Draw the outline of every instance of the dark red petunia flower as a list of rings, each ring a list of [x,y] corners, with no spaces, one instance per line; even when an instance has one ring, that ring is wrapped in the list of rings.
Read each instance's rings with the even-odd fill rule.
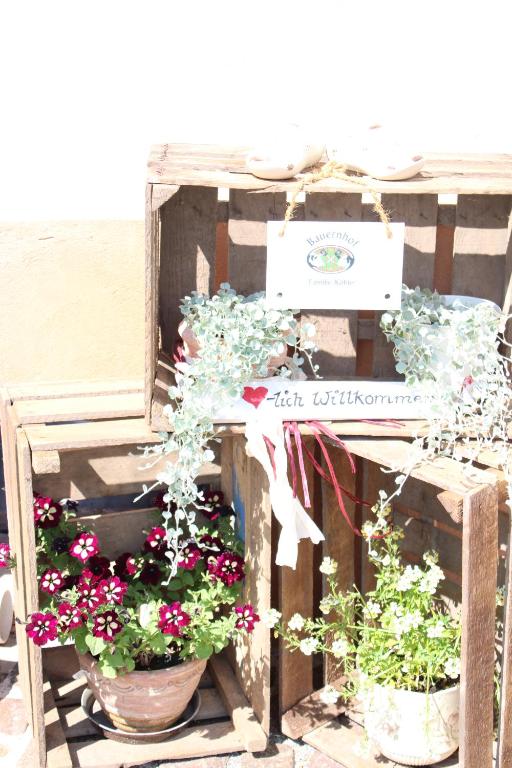
[[[66,590],[71,589],[79,584],[81,576],[77,575],[69,575],[65,577],[64,582],[63,590]]]
[[[162,578],[162,573],[160,569],[156,563],[146,563],[143,568],[140,575],[140,579],[143,584],[150,585],[155,585],[159,584]]]
[[[80,580],[78,587],[79,594],[80,596],[76,606],[82,609],[86,609],[91,613],[95,612],[98,608],[106,602],[106,598],[104,593],[100,586],[101,582],[97,581],[92,583],[85,580]]]
[[[5,543],[0,543],[0,569],[9,567],[11,558],[11,552],[9,544]]]
[[[165,554],[168,548],[166,537],[166,530],[162,527],[153,527],[152,529],[146,538],[144,544],[144,550],[149,553],[153,554],[156,559],[161,560],[165,559]]]
[[[109,642],[113,641],[116,634],[118,634],[123,628],[123,624],[119,617],[118,613],[114,610],[108,610],[95,616],[92,632],[94,636],[102,638]]]
[[[48,642],[57,639],[58,631],[58,618],[49,612],[46,613],[36,612],[30,616],[30,621],[26,626],[26,633],[36,645],[43,646]]]
[[[137,566],[135,558],[132,553],[127,552],[122,554],[115,560],[114,569],[114,574],[121,578],[135,574],[137,570]]]
[[[225,551],[225,548],[223,543],[219,537],[214,537],[208,534],[204,534],[199,540],[199,544],[203,557],[208,561],[209,557],[217,558],[221,553]]]
[[[90,557],[87,565],[89,571],[95,576],[101,578],[108,578],[110,575],[110,560],[107,558],[100,555],[95,555]]]
[[[189,543],[179,552],[177,563],[178,567],[188,570],[193,570],[202,556],[202,553],[199,547],[195,544]]]
[[[60,631],[65,632],[70,631],[82,625],[84,621],[82,613],[78,607],[73,607],[69,602],[63,602],[58,607],[58,612],[59,616],[58,621],[58,626]]]
[[[249,604],[245,604],[247,605],[235,607],[233,610],[238,617],[235,625],[237,629],[244,630],[250,633],[254,630],[255,624],[260,620],[259,615],[255,613],[254,608]]]
[[[182,635],[182,629],[190,624],[190,616],[182,608],[180,602],[175,602],[169,605],[163,605],[159,610],[159,617],[158,628],[165,634],[170,634],[177,638]]]
[[[48,568],[42,575],[39,582],[39,586],[42,591],[52,595],[61,590],[64,585],[64,578],[61,572],[55,568]]]
[[[164,496],[168,493],[165,491],[160,491],[155,494],[154,501],[154,505],[158,508],[163,511],[169,509],[173,514],[176,510],[176,504],[172,501],[168,506],[168,502],[164,501]]]
[[[103,592],[106,602],[112,604],[122,604],[126,592],[128,588],[128,584],[120,580],[116,575],[107,579],[100,581],[99,586],[100,591]]]
[[[222,491],[216,490],[208,490],[204,492],[204,499],[205,503],[209,506],[219,506],[223,505],[224,501],[224,495]]]
[[[245,574],[243,558],[233,552],[227,551],[219,555],[215,560],[210,559],[207,565],[208,571],[211,577],[220,580],[229,587],[234,583],[243,580]]]
[[[63,510],[61,505],[53,500],[51,497],[45,497],[34,493],[33,509],[34,515],[34,522],[38,527],[46,529],[58,526]]]
[[[99,546],[97,537],[93,534],[88,532],[83,532],[78,534],[71,544],[69,550],[70,555],[85,563],[90,558],[99,553]]]

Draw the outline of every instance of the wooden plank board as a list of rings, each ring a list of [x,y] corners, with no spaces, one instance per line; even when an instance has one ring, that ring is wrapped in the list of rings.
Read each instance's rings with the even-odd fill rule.
[[[19,384],[9,385],[7,391],[10,401],[18,403],[26,400],[71,398],[82,396],[95,396],[137,393],[143,391],[143,381],[139,379],[115,380],[102,380],[96,381],[92,380],[77,382],[56,382]]]
[[[507,768],[512,765],[512,557],[510,544],[511,524],[509,519],[508,531],[509,535],[509,548],[507,560],[505,620],[502,659],[500,706],[499,737],[498,747],[499,761],[500,768]]]
[[[297,739],[301,738],[306,734],[344,713],[346,708],[344,703],[339,699],[336,703],[327,705],[321,699],[324,689],[320,689],[307,696],[299,702],[291,709],[284,713],[281,720],[281,729],[283,734],[293,739]],[[334,683],[336,682],[333,678],[330,682]]]
[[[232,494],[236,509],[242,511],[245,540],[245,555],[248,573],[244,586],[243,602],[252,604],[260,617],[271,607],[271,527],[272,517],[267,478],[261,465],[253,458],[248,457],[245,450],[245,438],[237,437],[232,440],[234,476]],[[251,633],[235,641],[235,672],[240,685],[264,731],[268,733],[270,726],[270,630],[260,621]]]
[[[462,629],[460,719],[460,749],[461,763],[464,768],[491,768],[493,736],[494,654],[497,573],[496,554],[498,543],[497,509],[498,499],[496,488],[487,486],[467,493],[464,499],[463,551],[462,564]]]
[[[313,312],[303,312],[301,316],[304,321],[311,322],[317,327],[316,339],[319,350],[314,356],[315,361],[320,367],[320,374],[326,378],[356,375],[357,325],[357,311],[324,310]],[[304,213],[306,221],[361,221],[361,195],[353,194],[323,194],[307,193],[305,201]]]
[[[63,398],[25,400],[15,403],[16,412],[18,416],[20,424],[32,424],[65,421],[107,419],[108,418],[138,417],[144,415],[144,396],[142,392],[119,394],[83,396]]]
[[[209,294],[213,286],[215,265],[216,226],[217,218],[217,190],[204,187],[181,187],[177,193],[160,208],[160,252],[157,293],[158,311],[158,319],[161,335],[161,347],[167,354],[172,355],[178,331],[178,326],[183,318],[179,308],[182,298],[194,290]]]
[[[433,288],[437,221],[437,195],[418,194],[414,195],[387,194],[382,196],[381,201],[385,209],[390,213],[392,223],[405,222],[405,240],[403,274],[403,283],[413,288],[418,285],[424,288]],[[375,335],[373,351],[373,375],[379,378],[385,377],[400,378],[395,369],[396,362],[393,356],[393,344],[387,341],[379,325],[381,313],[377,311],[375,319]]]
[[[213,655],[209,661],[209,669],[221,698],[232,721],[235,730],[239,735],[246,750],[250,752],[260,752],[265,750],[267,746],[267,736],[255,716],[254,712],[239,685],[227,659],[221,655]]]
[[[113,559],[126,552],[132,552],[142,548],[145,538],[144,530],[149,530],[159,523],[160,511],[152,507],[152,509],[132,509],[81,516],[80,521],[86,529],[95,533],[99,537],[101,553]]]
[[[148,424],[151,418],[151,407],[156,370],[159,339],[158,330],[158,283],[160,232],[160,217],[159,212],[153,209],[153,184],[147,184],[145,195],[145,389],[145,414]]]
[[[287,623],[296,612],[305,617],[313,616],[314,609],[314,546],[310,540],[305,539],[299,542],[297,564],[295,570],[285,566],[279,568],[278,575],[279,609],[282,614],[282,621]],[[293,652],[287,649],[284,643],[280,638],[279,643],[279,713],[284,713],[313,691],[313,656],[306,656],[297,651]],[[314,479],[314,470],[308,462],[305,469],[311,499],[313,499]],[[308,448],[313,451],[315,441],[311,438],[306,438],[305,442]],[[304,504],[304,496],[298,480],[298,496]],[[310,515],[314,515],[314,510],[307,510]]]
[[[229,239],[228,268],[228,281],[237,292],[247,295],[257,291],[265,290],[266,283],[267,221],[284,219],[287,197],[283,194],[255,194],[245,191],[233,190],[230,192],[228,229]]]
[[[55,703],[52,690],[50,683],[46,680],[43,687],[44,703],[44,720],[46,731],[46,748],[47,754],[45,762],[48,768],[71,768],[72,764],[71,757],[62,725],[58,710]]]
[[[159,442],[159,436],[151,431],[142,417],[127,419],[109,420],[93,422],[81,422],[69,424],[39,425],[27,425],[25,429],[32,451],[40,450],[45,451],[53,450],[64,451],[80,448],[88,448],[122,445],[141,445]]]
[[[458,198],[456,217],[456,226],[454,240],[454,259],[452,288],[453,294],[475,296],[489,299],[501,306],[505,281],[505,258],[508,242],[508,225],[512,199],[509,195],[477,196],[470,195]]]
[[[152,761],[184,760],[189,758],[200,757],[243,751],[244,747],[241,738],[229,721],[205,725],[200,724],[194,727],[186,729],[183,733],[170,741],[156,744],[134,745],[121,744],[107,739],[99,739],[83,742],[70,743],[69,745],[74,767],[79,768],[115,768],[137,766]],[[53,768],[49,763],[48,768]]]
[[[428,422],[421,420],[405,420],[401,422],[342,421],[338,422],[326,421],[322,423],[328,426],[336,435],[346,437],[352,436],[369,437],[392,437],[397,439],[426,434],[428,430]],[[245,434],[245,425],[229,424],[231,425],[219,425],[222,436],[227,435]],[[313,435],[314,431],[310,426],[304,423],[299,423],[299,429],[302,435]]]
[[[148,182],[168,184],[185,184],[281,192],[294,191],[296,180],[274,182],[257,178],[245,172],[244,155],[248,148],[240,147],[217,147],[206,145],[167,145],[154,146],[151,151],[148,166]],[[464,194],[512,194],[512,155],[448,155],[429,153],[426,157],[426,163],[420,174],[409,180],[398,182],[387,182],[372,180],[372,185],[378,192],[394,194],[437,194],[441,193]],[[330,179],[315,183],[315,191],[361,193],[360,184]]]

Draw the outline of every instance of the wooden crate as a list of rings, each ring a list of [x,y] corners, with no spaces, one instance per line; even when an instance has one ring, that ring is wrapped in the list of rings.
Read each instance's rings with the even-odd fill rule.
[[[297,183],[260,180],[244,172],[244,148],[209,145],[169,144],[154,146],[150,154],[146,202],[146,417],[154,429],[167,428],[161,412],[168,400],[167,391],[171,378],[169,366],[180,319],[179,302],[192,289],[209,293],[226,279],[241,293],[248,294],[265,288],[266,244],[266,221],[283,219],[289,195]],[[512,157],[505,155],[431,155],[419,175],[404,182],[373,182],[394,222],[405,222],[404,283],[450,293],[484,297],[502,305],[511,273],[512,255],[509,244],[509,216],[512,204]],[[391,348],[379,328],[380,312],[332,311],[310,311],[302,315],[315,322],[320,350],[316,359],[325,378],[367,377],[396,378]],[[372,221],[376,217],[358,184],[327,179],[308,188],[295,218],[314,221]]]
[[[461,746],[458,760],[446,763],[464,768],[491,768],[493,757],[493,693],[496,592],[497,578],[504,585],[506,577],[504,560],[509,542],[510,514],[506,505],[503,476],[496,468],[482,464],[476,482],[469,482],[459,462],[447,459],[439,459],[415,470],[393,510],[395,521],[406,529],[402,554],[411,562],[418,562],[424,551],[434,547],[440,551],[440,565],[446,574],[443,591],[449,603],[462,606]],[[345,768],[376,767],[383,764],[381,758],[360,757],[352,748],[361,738],[360,716],[350,711],[340,720],[344,707],[322,705],[316,690],[340,676],[340,670],[330,660],[318,669],[313,658],[290,652],[280,641],[278,654],[279,706],[283,733],[293,738],[301,738],[338,760]],[[279,568],[277,593],[273,597],[273,605],[281,611],[286,622],[296,611],[305,616],[313,615],[324,586],[318,577],[318,565],[323,555],[332,557],[340,563],[339,586],[346,589],[355,583],[364,591],[373,588],[374,578],[366,557],[366,545],[353,535],[338,509],[333,491],[309,472],[309,486],[314,490],[312,515],[326,535],[323,550],[306,541],[300,542],[297,569]],[[329,450],[340,481],[360,498],[375,504],[380,489],[393,490],[394,474],[382,474],[381,467],[396,468],[405,465],[410,448],[408,440],[398,438],[348,437],[337,428],[358,466],[357,476],[352,475],[342,451],[331,446]],[[508,755],[510,750],[510,699],[504,697],[501,710],[501,729],[500,754]],[[228,440],[223,441],[223,458],[233,450],[237,456],[234,476],[243,475],[243,445],[238,448],[230,448]],[[366,515],[361,505],[348,502],[347,508],[354,523],[360,528]],[[510,690],[510,668],[511,630],[508,626],[504,655]],[[501,766],[511,765],[504,757]]]
[[[70,497],[81,501],[85,515],[79,514],[100,536],[106,553],[113,557],[140,544],[156,510],[129,507],[134,496],[140,492],[143,483],[153,481],[157,469],[140,470],[143,460],[137,447],[159,441],[144,420],[142,391],[111,395],[108,390],[84,396],[74,392],[68,397],[33,398],[19,399],[6,392],[2,401],[2,433],[11,542],[17,555],[16,582],[16,616],[22,620],[38,608],[38,595],[32,503],[33,489],[56,498]],[[237,651],[237,664],[234,670],[223,656],[209,664],[215,690],[207,693],[199,721],[175,739],[161,745],[125,746],[93,736],[87,729],[76,702],[76,684],[69,681],[77,666],[69,647],[37,648],[27,637],[23,626],[17,625],[21,683],[29,721],[33,731],[36,766],[52,768],[134,765],[153,760],[192,757],[247,749],[254,751],[265,750],[269,725],[270,637],[262,622]],[[262,613],[270,604],[270,589],[263,590],[259,567],[248,572],[244,595]],[[262,515],[270,516],[270,508],[262,506],[259,518],[246,517],[243,529],[247,543],[256,538],[255,526],[265,526]],[[219,465],[204,465],[200,481],[217,485],[220,481]],[[260,546],[258,553],[262,573],[270,573],[270,537],[268,547]]]

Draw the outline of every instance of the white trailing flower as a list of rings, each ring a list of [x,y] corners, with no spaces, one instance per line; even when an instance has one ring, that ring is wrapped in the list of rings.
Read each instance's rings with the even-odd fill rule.
[[[266,627],[271,629],[275,627],[279,622],[281,618],[281,613],[275,609],[269,609],[263,613],[261,617],[261,621],[263,622]]]
[[[299,647],[301,652],[305,655],[310,655],[316,651],[319,644],[319,640],[313,637],[307,637],[300,641]]]
[[[321,701],[327,705],[331,705],[336,703],[339,697],[338,691],[332,686],[329,685],[324,688],[320,694]]]
[[[382,613],[382,609],[379,603],[375,602],[376,601],[369,600],[366,604],[363,611],[365,615],[370,618],[375,618]]]
[[[460,658],[451,658],[447,660],[444,666],[444,669],[447,676],[452,679],[457,679],[460,675]]]
[[[288,628],[293,631],[299,631],[303,628],[305,621],[300,613],[295,613],[288,622]]]
[[[326,575],[334,575],[337,570],[337,562],[329,557],[324,557],[324,558],[319,568],[320,572]]]
[[[343,638],[339,638],[334,640],[331,647],[332,654],[337,658],[342,658],[346,656],[350,649],[349,643]]]
[[[439,638],[443,637],[445,633],[445,627],[443,622],[437,622],[436,624],[428,627],[427,630],[427,637],[432,639]]]
[[[422,578],[423,574],[421,570],[418,566],[412,566],[408,565],[404,570],[397,583],[397,591],[406,591],[410,589],[414,584]]]

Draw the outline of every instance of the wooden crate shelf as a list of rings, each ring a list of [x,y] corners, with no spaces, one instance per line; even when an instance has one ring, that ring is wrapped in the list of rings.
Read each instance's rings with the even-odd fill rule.
[[[80,703],[81,695],[86,685],[84,679],[44,682],[45,716],[47,727],[47,768],[124,768],[158,760],[177,760],[246,751],[256,752],[265,750],[267,743],[267,737],[253,713],[227,661],[221,657],[213,659],[199,686],[202,699],[201,708],[195,720],[178,736],[158,744],[128,745],[105,739],[97,730],[84,713]]]
[[[99,392],[63,397],[60,391],[40,398],[27,396],[18,401],[15,395],[4,391],[2,401],[2,434],[10,539],[17,556],[16,579],[16,616],[23,620],[39,607],[33,517],[33,489],[56,498],[71,498],[85,502],[78,516],[99,534],[105,553],[112,557],[142,545],[144,529],[159,519],[155,508],[142,509],[128,506],[145,483],[152,484],[157,468],[140,469],[145,462],[138,447],[158,441],[142,416],[142,391],[118,393],[118,412],[112,392],[101,387]],[[156,746],[150,757],[149,747],[128,747],[120,758],[120,745],[105,739],[98,748],[98,740],[78,738],[84,726],[74,701],[67,698],[65,705],[63,690],[76,691],[75,683],[55,680],[57,673],[72,675],[76,670],[71,647],[40,649],[28,640],[23,625],[16,625],[22,693],[34,739],[35,764],[40,768],[101,767],[138,764],[151,760],[204,756],[242,750],[260,751],[265,748],[270,716],[270,632],[261,622],[231,655],[210,661],[210,675],[215,681],[215,691],[207,692],[203,716],[219,707],[219,695],[228,714],[216,722],[201,721],[175,741]],[[251,553],[253,567],[246,578],[244,599],[253,602],[259,614],[270,606],[270,588],[263,588],[261,573],[270,574],[270,538],[257,547],[257,562]],[[244,518],[242,534],[247,542],[256,540],[265,515],[270,519],[269,507],[258,516]],[[214,463],[204,465],[199,480],[203,483],[218,486],[221,480],[220,466]],[[64,731],[69,727],[68,739],[64,738],[60,714],[64,715]],[[116,505],[119,500],[128,505],[120,510]]]
[[[244,148],[208,145],[166,144],[153,147],[149,158],[146,194],[146,418],[154,430],[167,428],[161,409],[168,403],[167,389],[172,381],[171,361],[181,316],[178,307],[183,296],[194,290],[210,293],[226,280],[244,295],[265,289],[267,220],[283,220],[289,194],[296,188],[296,181],[274,182],[258,179],[244,172]],[[449,293],[483,297],[501,305],[510,300],[509,284],[512,266],[509,220],[512,204],[512,155],[429,155],[422,171],[414,179],[398,182],[371,182],[394,222],[405,222],[404,283]],[[392,352],[379,326],[380,312],[334,311],[303,311],[302,316],[316,325],[319,350],[316,356],[322,375],[328,379],[364,378],[397,379]],[[377,219],[360,186],[349,181],[324,180],[306,188],[304,202],[297,207],[296,220],[343,222],[372,221]],[[452,195],[449,203],[441,196]]]

